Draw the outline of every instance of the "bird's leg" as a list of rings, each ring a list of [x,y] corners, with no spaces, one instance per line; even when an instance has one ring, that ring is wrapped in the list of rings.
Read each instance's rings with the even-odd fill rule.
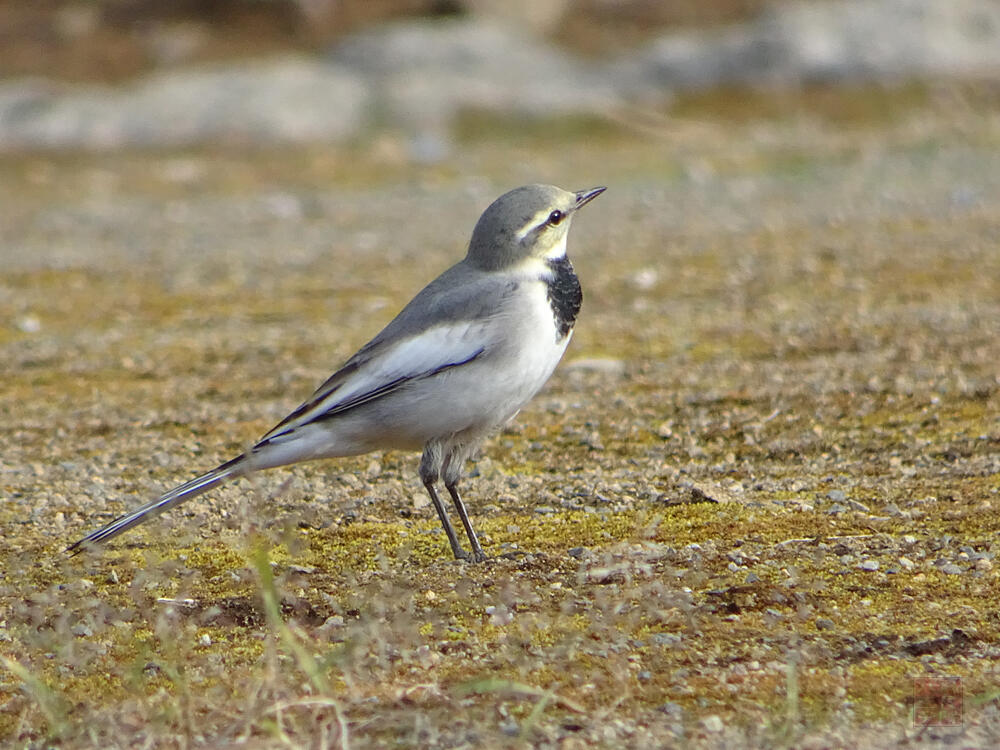
[[[459,542],[456,534],[451,524],[446,511],[439,497],[433,480],[424,480],[424,484],[430,496],[447,537],[453,553],[456,559],[468,560],[469,556],[462,548]],[[463,516],[463,522],[467,524],[467,520]]]
[[[445,485],[451,496],[466,532],[472,548],[472,555],[475,562],[482,562],[488,559],[480,544],[478,538],[469,518],[466,508],[457,489],[457,480],[450,483],[446,481]]]

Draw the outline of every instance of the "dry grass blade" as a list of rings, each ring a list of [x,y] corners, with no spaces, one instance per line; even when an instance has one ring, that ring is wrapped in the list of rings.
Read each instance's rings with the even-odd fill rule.
[[[267,548],[263,543],[259,542],[254,547],[252,553],[252,562],[258,577],[263,605],[268,624],[279,640],[292,654],[296,662],[313,687],[323,698],[280,702],[273,707],[272,711],[277,714],[280,727],[282,711],[288,708],[309,705],[320,705],[332,707],[336,718],[340,736],[340,747],[344,750],[349,749],[349,730],[347,721],[340,703],[332,695],[332,689],[321,666],[303,644],[302,639],[284,619],[281,614],[278,593]]]
[[[68,727],[68,708],[65,699],[18,661],[5,657],[0,657],[0,663],[22,683],[25,691],[33,698],[46,720],[50,738],[56,738],[63,734]]]

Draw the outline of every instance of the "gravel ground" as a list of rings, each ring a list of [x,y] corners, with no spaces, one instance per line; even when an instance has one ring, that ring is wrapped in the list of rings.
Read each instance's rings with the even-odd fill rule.
[[[501,127],[464,144],[448,164],[414,168],[390,136],[355,149],[6,157],[0,164],[2,225],[0,296],[2,559],[0,566],[0,735],[17,746],[318,746],[765,747],[991,747],[1000,742],[997,505],[1000,500],[1000,199],[1000,111],[993,97],[943,90],[878,118],[815,116],[809,96],[774,117],[720,115],[709,102],[647,135],[562,123],[513,137]],[[585,289],[584,310],[566,360],[543,393],[484,450],[469,479],[467,499],[493,561],[477,567],[452,562],[416,478],[416,456],[383,454],[279,470],[219,489],[97,553],[66,560],[61,548],[121,510],[232,455],[272,425],[386,322],[421,285],[460,256],[479,211],[502,190],[529,181],[610,188],[574,225],[570,249]],[[957,720],[941,697],[961,688],[965,711]]]

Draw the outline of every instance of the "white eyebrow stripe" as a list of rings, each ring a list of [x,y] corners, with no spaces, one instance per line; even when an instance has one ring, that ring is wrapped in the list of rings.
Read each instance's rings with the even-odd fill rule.
[[[535,214],[516,235],[516,239],[520,242],[539,226],[546,222],[550,213],[550,209],[543,209]]]

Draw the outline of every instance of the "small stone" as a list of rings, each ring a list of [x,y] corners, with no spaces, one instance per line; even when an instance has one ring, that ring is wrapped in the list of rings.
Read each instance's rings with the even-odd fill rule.
[[[40,331],[42,327],[41,321],[37,316],[28,314],[20,318],[16,322],[17,328],[24,333],[36,333]]]
[[[981,571],[987,571],[992,570],[993,566],[992,561],[986,558],[981,558],[975,561],[975,569]]]
[[[864,560],[857,566],[862,570],[870,572],[878,571],[879,565],[878,561],[872,560]]]
[[[849,508],[853,510],[867,513],[870,512],[869,507],[864,504],[857,501],[852,500],[848,500],[847,503]]]
[[[683,709],[681,705],[675,702],[670,701],[659,706],[658,710],[677,720],[683,716]]]
[[[746,584],[751,584],[756,583],[761,581],[760,577],[754,573],[752,572],[747,574],[745,581]]]
[[[682,636],[672,633],[662,633],[655,633],[651,636],[654,643],[665,646],[674,646],[680,643],[682,639]]]
[[[72,627],[71,631],[74,636],[81,637],[89,637],[93,635],[92,629],[86,624],[80,623]]]
[[[578,559],[584,556],[586,548],[578,546],[569,549],[566,553],[570,556]]]
[[[203,633],[199,639],[199,645],[205,647],[212,645],[212,639],[208,633]]]
[[[641,670],[637,675],[638,681],[646,682],[652,679],[652,673],[648,670]]]
[[[724,724],[721,718],[717,715],[711,715],[704,718],[701,723],[703,727],[707,732],[714,733],[721,733],[724,728]]]
[[[344,626],[345,622],[344,618],[339,615],[334,615],[327,618],[319,628],[322,631],[328,631],[336,628],[340,628]]]
[[[959,575],[963,572],[962,568],[957,565],[953,563],[947,563],[939,567],[940,572],[950,575]]]
[[[835,625],[833,621],[827,618],[818,618],[815,622],[816,628],[819,630],[830,630],[834,629]]]
[[[836,490],[831,490],[827,493],[826,497],[832,501],[840,503],[846,501],[846,495],[844,491],[839,489],[834,489]]]
[[[911,560],[904,556],[901,556],[898,561],[901,567],[907,570],[912,570],[916,564]]]
[[[513,620],[513,614],[507,607],[496,607],[491,605],[485,608],[485,612],[489,616],[491,624],[497,626],[505,626],[510,624]]]

